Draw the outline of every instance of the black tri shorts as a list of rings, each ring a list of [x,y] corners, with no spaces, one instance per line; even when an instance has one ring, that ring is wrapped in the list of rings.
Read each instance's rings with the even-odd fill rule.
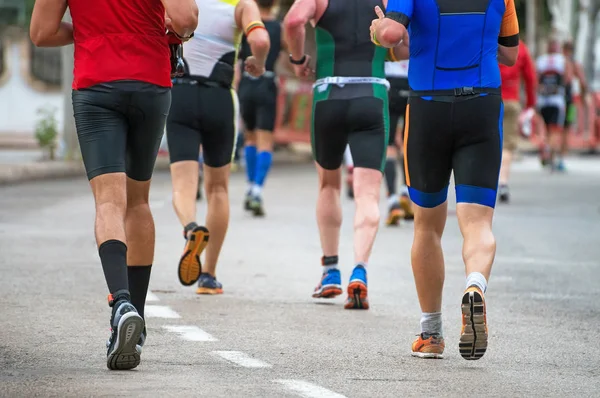
[[[386,79],[390,82],[389,99],[389,113],[390,127],[388,145],[391,146],[396,146],[396,132],[400,118],[404,118],[408,101],[408,96],[410,88],[407,78],[389,77]]]
[[[406,151],[404,157],[407,183],[411,199],[420,207],[433,208],[446,202],[450,176],[453,171],[456,188],[456,198],[458,203],[473,203],[491,207],[495,206],[501,160],[502,146],[503,104],[500,96],[489,94],[465,99],[460,97],[448,101],[428,100],[418,97],[410,97],[407,109],[404,146]]]
[[[151,179],[164,130],[165,123],[171,102],[171,89],[137,81],[119,81],[101,84],[85,89],[73,90],[72,99],[75,122],[83,160],[89,180],[100,175],[110,173],[125,172],[129,178],[139,181],[147,181]]]
[[[261,130],[271,132],[274,130],[276,120],[277,98],[278,90],[275,76],[263,76],[258,78],[254,78],[250,76],[245,76],[241,79],[238,91],[242,119],[247,130]]]
[[[385,164],[389,130],[388,95],[386,86],[378,84],[348,84],[343,87],[329,85],[321,92],[317,86],[313,91],[312,134],[311,139],[314,159],[323,169],[334,170],[341,166],[346,146],[349,145],[353,161],[354,167],[374,169],[383,172]]]
[[[191,79],[181,78],[173,85],[172,94],[173,98],[170,112],[167,121],[167,136],[170,159],[171,163],[182,161],[198,161],[200,144],[202,144],[204,162],[207,166],[216,168],[226,166],[232,162],[237,135],[238,105],[237,95],[233,89]]]

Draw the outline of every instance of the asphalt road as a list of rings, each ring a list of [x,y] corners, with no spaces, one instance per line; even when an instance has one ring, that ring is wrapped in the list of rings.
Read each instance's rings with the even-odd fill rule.
[[[446,359],[424,360],[410,357],[410,344],[419,330],[419,310],[409,261],[412,227],[409,223],[393,229],[381,227],[369,268],[371,311],[356,312],[343,310],[343,297],[321,304],[310,297],[320,277],[320,251],[315,219],[316,175],[312,165],[284,166],[274,169],[265,192],[267,218],[255,220],[241,209],[245,185],[242,173],[234,174],[231,185],[232,210],[231,225],[217,274],[225,287],[224,296],[197,296],[194,289],[180,286],[175,272],[182,245],[181,231],[170,203],[169,174],[157,173],[151,196],[157,227],[157,248],[147,312],[148,338],[139,368],[130,372],[107,371],[104,344],[109,332],[107,293],[93,237],[93,201],[86,179],[41,182],[0,188],[0,396],[21,397],[149,396],[374,398],[379,397],[462,397],[476,395],[494,397],[581,397],[600,396],[600,367],[598,330],[600,326],[600,160],[573,160],[570,173],[554,176],[540,170],[534,159],[518,164],[512,185],[513,203],[498,208],[494,224],[499,249],[487,295],[490,344],[484,359],[466,362],[459,356],[460,299],[464,284],[460,234],[454,216],[450,216],[444,239],[447,264],[444,310]],[[341,250],[342,273],[346,283],[352,266],[352,202],[343,199],[344,217]],[[203,216],[205,203],[200,204],[198,213]]]

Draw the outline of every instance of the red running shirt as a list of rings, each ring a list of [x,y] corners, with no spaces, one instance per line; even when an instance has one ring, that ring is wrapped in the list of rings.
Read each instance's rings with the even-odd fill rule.
[[[123,80],[140,81],[164,87],[172,87],[170,75],[170,54],[167,35],[165,33],[165,10],[160,0],[69,0],[69,7],[74,27],[74,72],[73,89],[83,89],[102,83]]]

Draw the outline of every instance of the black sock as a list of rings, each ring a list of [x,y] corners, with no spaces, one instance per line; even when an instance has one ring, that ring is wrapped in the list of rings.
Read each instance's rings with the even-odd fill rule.
[[[129,289],[131,296],[131,302],[137,310],[139,315],[143,318],[146,299],[150,278],[152,265],[148,265],[146,266],[128,266]]]
[[[396,165],[397,163],[395,159],[387,159],[385,165],[384,173],[388,190],[388,196],[396,195],[396,180],[397,176]]]
[[[109,291],[112,294],[118,291],[124,291],[128,292],[127,255],[127,246],[123,242],[116,240],[109,240],[102,243],[98,250]]]

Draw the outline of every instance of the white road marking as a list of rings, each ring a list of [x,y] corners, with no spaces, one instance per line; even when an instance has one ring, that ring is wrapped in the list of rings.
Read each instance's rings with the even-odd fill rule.
[[[159,300],[158,296],[153,293],[154,292],[148,291],[147,293],[146,302],[152,302],[159,301]]]
[[[275,380],[275,382],[283,385],[298,395],[302,397],[309,398],[346,398],[345,396],[334,392],[327,389],[311,383],[301,380]]]
[[[273,366],[260,360],[253,358],[242,352],[238,351],[213,351],[212,354],[217,355],[226,360],[234,363],[240,366],[250,368],[268,368]]]
[[[175,319],[182,317],[177,313],[167,306],[153,305],[146,305],[144,313],[146,317],[153,318],[168,318]]]
[[[189,341],[199,342],[218,341],[216,338],[195,326],[177,326],[167,325],[162,327],[171,332],[179,334],[182,339]]]

